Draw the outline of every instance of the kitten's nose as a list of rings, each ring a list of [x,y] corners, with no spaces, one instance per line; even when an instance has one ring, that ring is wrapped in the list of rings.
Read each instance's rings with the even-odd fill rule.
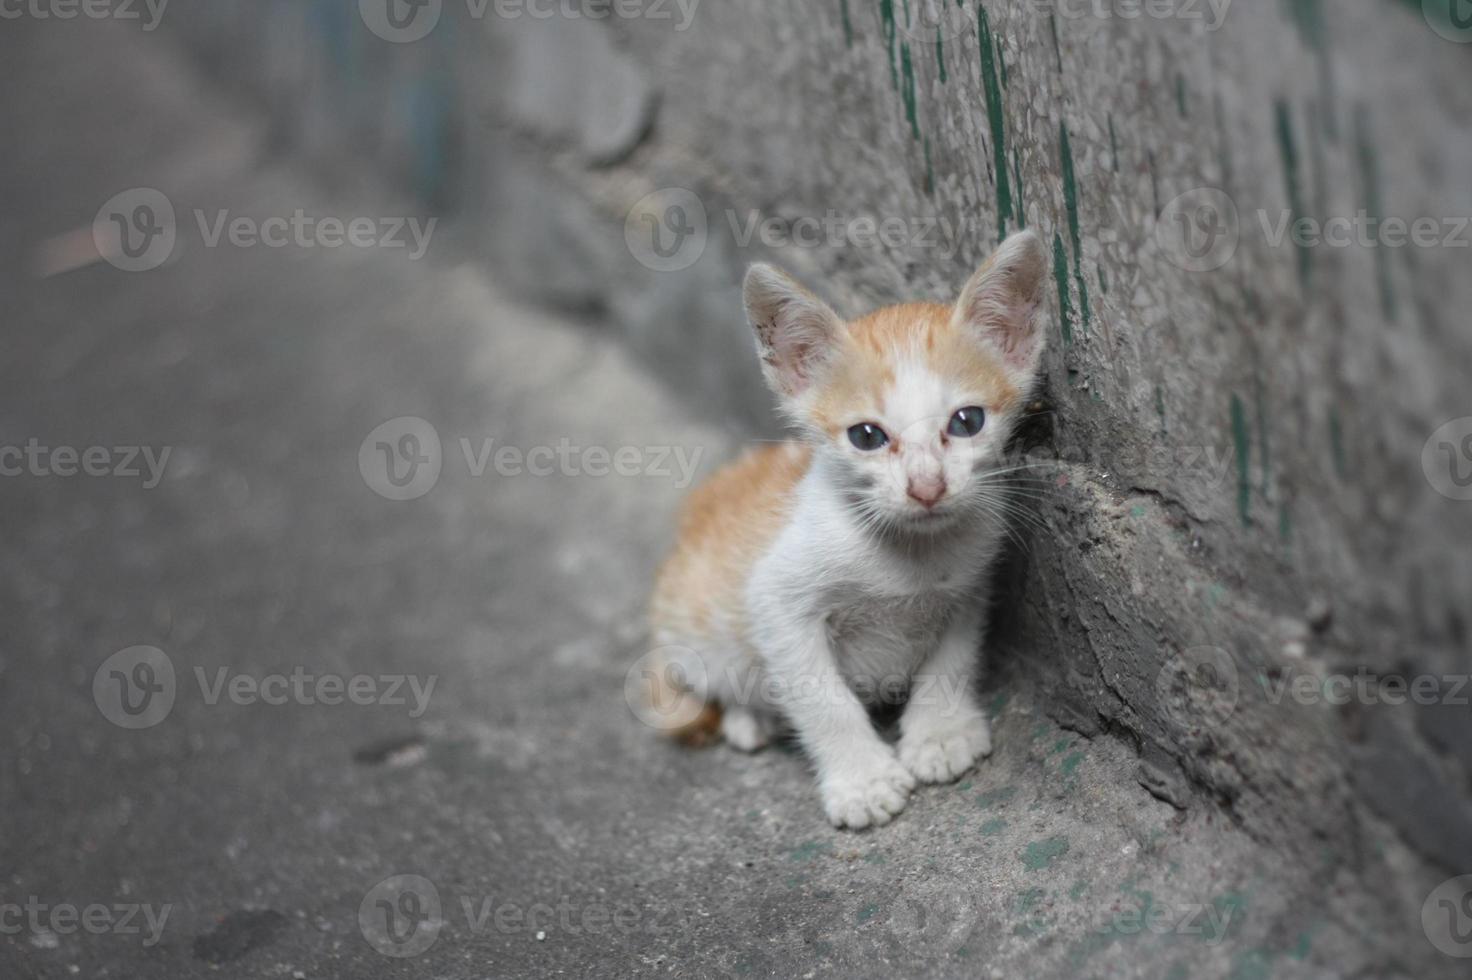
[[[927,509],[933,509],[945,495],[947,489],[943,478],[935,477],[931,478],[909,479],[907,491],[909,496]]]

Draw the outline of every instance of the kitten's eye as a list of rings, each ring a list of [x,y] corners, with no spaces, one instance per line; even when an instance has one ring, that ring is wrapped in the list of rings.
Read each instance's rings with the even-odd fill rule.
[[[848,429],[848,436],[853,445],[858,449],[865,452],[871,452],[879,450],[889,443],[889,437],[881,427],[872,423],[860,423]]]
[[[986,415],[984,408],[973,406],[958,411],[951,419],[947,430],[949,435],[960,438],[972,438],[981,432],[985,424]]]

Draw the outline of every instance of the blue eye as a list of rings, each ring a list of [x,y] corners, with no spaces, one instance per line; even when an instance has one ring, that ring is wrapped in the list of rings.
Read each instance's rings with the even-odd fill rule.
[[[860,423],[848,429],[848,436],[853,445],[858,449],[865,452],[874,452],[886,446],[890,441],[888,436],[882,428],[872,423]]]
[[[961,438],[972,438],[981,432],[985,424],[986,415],[984,408],[973,406],[960,410],[951,418],[947,431],[950,436]]]

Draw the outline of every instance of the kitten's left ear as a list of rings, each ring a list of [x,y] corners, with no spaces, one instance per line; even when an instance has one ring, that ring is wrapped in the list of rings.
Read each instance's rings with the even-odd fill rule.
[[[1031,383],[1037,371],[1046,340],[1043,327],[1036,315],[1047,274],[1047,255],[1039,237],[1030,230],[1011,235],[972,277],[964,288],[953,315],[953,328],[974,335],[993,350],[1008,373],[1021,386]]]

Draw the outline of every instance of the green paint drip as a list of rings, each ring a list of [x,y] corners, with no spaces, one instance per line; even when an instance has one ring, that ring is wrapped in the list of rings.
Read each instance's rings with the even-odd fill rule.
[[[1046,870],[1057,858],[1069,852],[1069,842],[1065,837],[1058,836],[1029,844],[1020,857],[1028,871]]]
[[[1299,171],[1299,152],[1294,134],[1290,108],[1284,100],[1278,100],[1276,104],[1277,136],[1285,172],[1285,180],[1290,212],[1290,226],[1305,215]],[[1311,255],[1302,243],[1296,243],[1301,281],[1306,285],[1309,281],[1311,269]]]
[[[1255,407],[1257,415],[1261,465],[1261,491],[1265,498],[1269,496],[1271,461],[1267,414],[1265,408],[1265,394],[1261,379],[1259,376],[1255,381]]]
[[[1069,133],[1064,122],[1060,127],[1060,152],[1064,195],[1075,265],[1075,278],[1079,293],[1080,327],[1087,328],[1091,321],[1091,313],[1087,287],[1082,265],[1083,257],[1076,176]]]
[[[1176,81],[1178,108],[1180,114],[1183,119],[1188,118],[1189,114],[1187,94],[1187,83],[1183,74],[1178,74]]]
[[[1252,492],[1250,480],[1250,433],[1243,403],[1237,395],[1233,393],[1231,405],[1231,418],[1238,474],[1238,509],[1244,525],[1251,526],[1251,498]]]
[[[925,167],[925,194],[934,194],[935,188],[935,182],[931,151],[931,147],[928,135],[924,140],[923,146]]]
[[[1108,117],[1108,126],[1111,150],[1113,172],[1118,173],[1120,169],[1118,143],[1114,118],[1111,112]]]
[[[1166,410],[1163,387],[1157,384],[1154,390],[1156,411],[1160,422],[1160,432],[1163,436],[1167,431],[1166,414]]]
[[[1357,155],[1364,198],[1370,219],[1378,224],[1384,217],[1383,193],[1378,155],[1374,147],[1368,110],[1362,105],[1357,111],[1355,123]],[[1383,313],[1388,321],[1396,322],[1398,313],[1390,262],[1391,251],[1385,248],[1373,249],[1376,264]]]
[[[1057,17],[1056,12],[1050,13],[1051,34],[1056,58],[1058,72],[1061,76],[1064,72],[1063,60],[1061,52],[1061,43],[1059,34]]]
[[[1060,321],[1064,345],[1070,345],[1073,339],[1072,326],[1073,315],[1070,291],[1066,250],[1060,235],[1055,232],[1054,241],[1054,274],[1058,289],[1060,304]]]
[[[845,34],[846,46],[851,49],[853,45],[854,35],[850,9],[849,0],[840,0],[841,14],[842,22]]]
[[[897,27],[895,19],[894,0],[879,0],[879,14],[886,44],[886,49],[889,59],[892,86],[897,92],[899,88],[899,78],[895,50],[897,38]]]
[[[1099,280],[1102,293],[1107,294],[1109,290],[1109,281],[1105,270],[1101,263],[1096,263],[1096,273]]]
[[[1012,194],[1007,169],[1004,109],[996,66],[999,59],[988,15],[984,8],[979,8],[978,14],[981,72],[987,106],[987,113],[993,147],[994,166],[997,200],[997,214],[999,241],[1007,236],[1007,220],[1013,209]]]
[[[939,76],[939,80],[942,85],[948,83],[948,76],[945,58],[943,37],[939,25],[937,28],[935,45]]]
[[[1282,543],[1287,544],[1291,543],[1293,529],[1292,518],[1290,509],[1287,503],[1282,503],[1279,509],[1279,536]]]
[[[901,43],[901,65],[904,82],[903,99],[907,119],[910,124],[913,139],[919,140],[921,135],[918,125],[918,104],[914,68],[908,43]]]

